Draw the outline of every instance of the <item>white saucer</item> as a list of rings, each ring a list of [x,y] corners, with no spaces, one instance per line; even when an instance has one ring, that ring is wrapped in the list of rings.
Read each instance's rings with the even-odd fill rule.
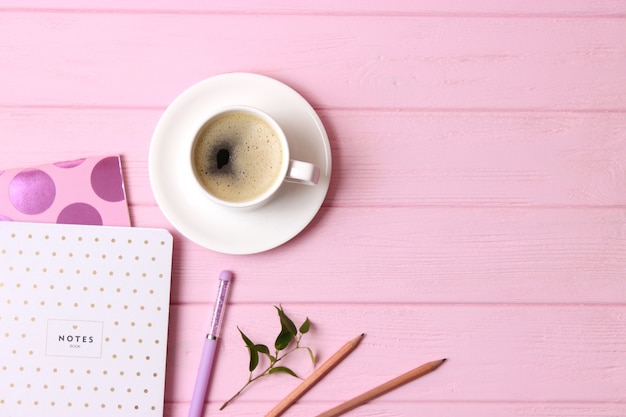
[[[311,106],[301,95],[281,82],[265,76],[247,73],[231,73],[211,77],[192,86],[175,99],[165,111],[156,127],[151,143],[149,157],[149,173],[152,189],[159,207],[171,224],[185,236],[199,245],[218,252],[233,254],[249,254],[261,252],[274,248],[290,240],[303,230],[315,216],[323,203],[329,187],[331,171],[331,150],[327,134],[321,121]],[[206,114],[217,108],[236,104],[242,104],[257,107],[272,116],[280,125],[288,138],[291,157],[316,164],[321,172],[319,183],[313,186],[284,183],[273,200],[266,205],[253,211],[230,211],[215,204],[199,192],[189,165],[190,159],[188,144],[204,121]]]

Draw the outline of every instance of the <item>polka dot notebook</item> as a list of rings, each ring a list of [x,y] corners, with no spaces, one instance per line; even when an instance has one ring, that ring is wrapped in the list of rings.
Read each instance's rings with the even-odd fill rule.
[[[123,227],[0,222],[0,416],[8,417],[27,416],[163,416],[165,366],[169,312],[172,248],[172,237],[166,230]]]
[[[118,226],[131,226],[126,199],[120,160],[119,156],[99,156],[38,166],[33,168],[0,170],[0,221],[22,221],[48,223],[103,225]]]

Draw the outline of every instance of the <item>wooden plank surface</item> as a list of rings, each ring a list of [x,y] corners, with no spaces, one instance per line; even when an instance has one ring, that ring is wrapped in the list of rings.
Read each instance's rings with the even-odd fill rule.
[[[455,402],[446,401],[440,402],[384,402],[379,399],[355,411],[353,415],[361,417],[402,416],[425,415],[435,417],[455,416],[460,417],[472,417],[476,416],[487,417],[516,416],[536,417],[557,416],[582,417],[622,417],[626,412],[626,407],[621,403],[609,403],[601,405],[594,403],[584,403],[578,402],[574,404],[562,403],[529,402],[497,403]],[[314,403],[296,404],[289,412],[289,416],[313,416],[338,404],[334,402]],[[237,417],[254,417],[260,415],[260,410],[271,410],[273,403],[253,403],[242,404],[237,411]],[[172,403],[166,409],[167,415],[186,415],[188,408],[183,403]],[[210,403],[206,411],[207,415],[226,414],[226,411],[218,411],[219,405]]]
[[[626,341],[614,337],[626,331],[625,306],[463,305],[422,305],[418,304],[372,305],[299,304],[295,309],[283,302],[283,307],[299,324],[308,316],[315,325],[312,333],[304,338],[305,345],[311,346],[322,362],[349,340],[363,332],[367,334],[357,349],[305,397],[310,401],[340,401],[361,392],[431,360],[448,357],[449,361],[435,373],[386,395],[386,401],[438,401],[531,402],[548,400],[580,402],[607,401],[618,402],[623,399],[623,358],[626,353]],[[223,358],[214,370],[220,384],[211,388],[211,398],[222,403],[238,390],[247,378],[248,354],[235,327],[239,326],[256,343],[272,344],[281,327],[273,306],[238,304],[230,309],[224,323],[223,342],[220,353]],[[168,400],[189,401],[196,370],[193,363],[199,360],[198,342],[202,342],[203,327],[197,322],[209,320],[210,305],[176,306],[172,313],[175,343],[170,345],[172,383],[167,393]],[[245,401],[278,401],[298,384],[298,380],[283,375],[259,381],[246,392]],[[294,369],[306,375],[311,370],[306,351],[292,361]],[[490,345],[488,352],[483,352],[486,339]],[[234,403],[231,411],[236,414]]]
[[[328,131],[335,160],[331,186],[325,206],[392,206],[559,207],[613,207],[626,205],[626,178],[623,161],[626,150],[626,132],[623,112],[447,112],[334,110],[318,112]],[[146,157],[152,132],[163,109],[89,108],[29,108],[17,107],[0,111],[0,131],[7,141],[0,156],[0,166],[8,168],[49,162],[51,153],[62,149],[61,159],[79,158],[87,154],[110,153],[112,149],[122,154],[129,199],[133,205],[155,205],[149,182]],[[19,141],[11,141],[15,137],[27,137],[28,149]]]
[[[348,26],[343,15],[268,15],[261,19],[249,14],[204,15],[13,12],[0,13],[0,25],[5,35],[0,38],[0,46],[3,50],[3,74],[0,85],[6,105],[163,107],[189,85],[216,73],[239,71],[257,72],[280,79],[298,90],[316,107],[412,109],[505,109],[625,110],[626,86],[623,66],[626,44],[615,40],[626,38],[626,26],[621,18],[567,19],[543,19],[483,17],[360,16],[351,19]],[[244,48],[235,32],[247,32]]]
[[[406,302],[437,303],[584,303],[623,303],[626,290],[624,250],[626,245],[623,209],[534,209],[432,208],[419,209],[374,208],[323,209],[311,226],[289,243],[268,253],[241,257],[212,253],[186,240],[176,233],[175,243],[179,249],[174,264],[173,302],[211,302],[215,284],[211,277],[217,275],[219,266],[234,268],[240,273],[239,284],[232,294],[234,302],[276,302],[383,303]],[[133,214],[134,224],[140,226],[163,225],[162,215],[155,210],[137,208]]]
[[[529,15],[534,18],[545,16],[623,16],[626,11],[626,3],[622,0],[597,0],[592,2],[584,0],[558,0],[547,2],[528,2],[521,0],[448,0],[444,1],[424,0],[417,2],[409,0],[392,0],[382,3],[375,0],[344,0],[339,4],[331,0],[319,0],[313,3],[305,0],[294,0],[287,2],[280,0],[268,0],[261,3],[251,3],[245,0],[235,0],[206,2],[201,0],[184,0],[173,2],[169,0],[112,0],[100,3],[88,4],[80,0],[56,0],[52,2],[44,0],[3,0],[0,5],[3,9],[36,11],[44,9],[49,12],[60,10],[129,13],[136,12],[199,13],[294,14],[298,13],[307,14],[425,14],[478,15],[482,14]]]
[[[236,328],[240,325],[252,337],[270,345],[278,330],[274,305],[280,304],[299,321],[309,315],[315,326],[305,339],[322,361],[357,333],[366,332],[366,339],[353,354],[285,415],[311,416],[422,363],[446,356],[450,360],[441,369],[348,414],[352,416],[576,416],[623,417],[626,413],[626,319],[626,42],[626,2],[613,0],[532,2],[515,0],[335,1],[272,0],[258,4],[242,1],[113,1],[90,4],[75,0],[0,1],[0,170],[114,152],[121,154],[133,225],[166,228],[174,232],[175,244],[165,417],[186,417],[203,338],[214,299],[217,274],[226,267],[236,271],[213,383],[204,415],[257,416],[270,409],[299,382],[279,374],[260,382],[222,413],[216,408],[246,380],[247,353]],[[184,88],[208,76],[233,71],[256,72],[274,77],[298,90],[317,110],[328,131],[333,155],[333,179],[322,210],[300,236],[273,251],[249,256],[222,255],[202,248],[177,233],[155,205],[147,172],[150,137],[163,110]],[[313,368],[297,356],[290,364],[304,376]]]

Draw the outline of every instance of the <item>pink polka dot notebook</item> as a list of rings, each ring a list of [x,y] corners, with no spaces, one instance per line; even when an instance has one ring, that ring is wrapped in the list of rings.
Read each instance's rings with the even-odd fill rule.
[[[119,226],[130,226],[130,218],[125,193],[121,164],[119,156],[100,156],[69,161],[53,163],[36,167],[4,170],[0,169],[0,221],[20,221],[27,222]]]

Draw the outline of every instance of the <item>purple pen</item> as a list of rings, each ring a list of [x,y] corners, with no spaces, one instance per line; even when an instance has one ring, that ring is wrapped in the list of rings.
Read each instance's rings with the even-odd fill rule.
[[[233,274],[229,271],[221,271],[219,278],[220,283],[212,317],[210,328],[205,340],[202,353],[188,416],[191,417],[199,417],[202,415],[204,403],[211,374],[217,343],[220,327],[220,322],[223,311],[225,307],[227,291]]]

